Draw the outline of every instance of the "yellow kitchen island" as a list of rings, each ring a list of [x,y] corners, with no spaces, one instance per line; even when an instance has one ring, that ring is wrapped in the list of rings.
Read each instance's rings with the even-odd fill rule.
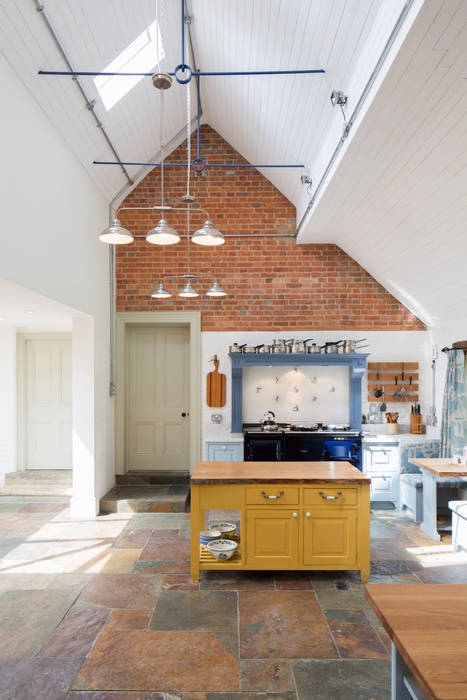
[[[370,479],[348,462],[198,462],[191,477],[191,579],[198,582],[200,570],[359,570],[362,583],[369,580],[370,544],[369,526],[370,504],[369,495]],[[240,529],[237,533],[239,545],[233,557],[226,561],[217,561],[199,542],[199,531],[205,527],[205,513],[209,510],[237,510],[240,515]]]

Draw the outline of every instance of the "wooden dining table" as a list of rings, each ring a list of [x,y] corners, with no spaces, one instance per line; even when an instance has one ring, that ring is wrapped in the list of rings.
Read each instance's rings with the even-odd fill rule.
[[[409,462],[414,465],[418,466],[422,471],[423,477],[423,519],[420,526],[423,532],[436,541],[440,541],[441,538],[437,528],[437,477],[463,477],[467,476],[467,466],[459,465],[455,463],[449,458],[410,458]]]
[[[420,700],[465,700],[467,696],[467,584],[367,584],[365,588],[365,594],[392,641],[391,668],[391,700],[409,700],[413,698]]]

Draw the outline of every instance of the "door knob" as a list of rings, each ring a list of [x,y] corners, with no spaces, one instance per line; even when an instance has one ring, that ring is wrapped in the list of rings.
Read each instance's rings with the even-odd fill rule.
[[[311,516],[310,512],[306,512],[306,516],[307,518],[311,517]]]
[[[297,518],[298,518],[298,513],[294,512],[292,513],[292,517]]]
[[[181,415],[182,417],[186,417],[189,416],[189,412],[185,411],[186,412],[182,412]]]

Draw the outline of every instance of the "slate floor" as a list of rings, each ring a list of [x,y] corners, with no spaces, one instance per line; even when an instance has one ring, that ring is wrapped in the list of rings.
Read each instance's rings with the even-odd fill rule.
[[[110,700],[296,700],[385,700],[389,698],[389,640],[364,597],[363,585],[353,573],[235,572],[205,572],[198,585],[189,580],[189,516],[182,513],[116,513],[88,521],[72,521],[65,506],[54,503],[0,504],[0,699],[5,700]],[[467,554],[453,552],[448,537],[436,544],[423,535],[416,524],[394,511],[375,511],[372,515],[372,583],[467,583]]]

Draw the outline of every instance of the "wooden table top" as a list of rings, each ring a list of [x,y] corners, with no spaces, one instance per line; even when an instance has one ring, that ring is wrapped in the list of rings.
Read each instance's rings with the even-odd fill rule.
[[[431,472],[437,476],[463,476],[467,475],[467,466],[457,465],[449,458],[410,458],[408,461],[412,464]]]
[[[371,480],[349,462],[322,461],[314,462],[201,462],[197,463],[191,477],[191,482],[195,484],[244,483],[295,483],[302,484],[309,483],[358,484],[362,483],[369,484]]]
[[[422,584],[398,585],[370,584],[365,587],[365,594],[405,662],[430,700],[461,700],[467,698],[467,584]]]

